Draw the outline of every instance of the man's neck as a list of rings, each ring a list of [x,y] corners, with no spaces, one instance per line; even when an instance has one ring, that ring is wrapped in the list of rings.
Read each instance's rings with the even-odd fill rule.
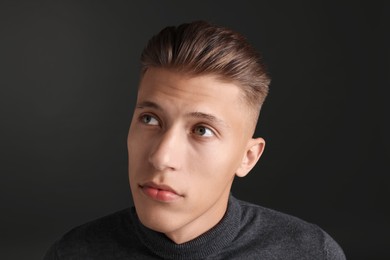
[[[174,232],[165,233],[165,235],[175,243],[178,244],[182,244],[191,240],[192,240],[206,232],[218,224],[225,214],[226,213],[228,201],[230,193],[225,194],[221,197],[219,201],[200,216],[194,220],[177,230],[172,231]]]

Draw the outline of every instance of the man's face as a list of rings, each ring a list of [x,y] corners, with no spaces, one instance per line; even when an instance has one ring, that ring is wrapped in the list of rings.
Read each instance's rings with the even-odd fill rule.
[[[251,139],[252,118],[249,109],[243,100],[241,89],[233,83],[222,82],[212,75],[194,77],[169,70],[156,68],[149,68],[144,75],[140,84],[136,106],[128,135],[129,175],[131,190],[137,213],[142,223],[149,228],[164,233],[177,243],[185,242],[199,235],[218,223],[225,211],[234,175],[244,176],[255,163],[249,167],[245,168],[251,156],[257,161],[264,144],[262,139]],[[250,154],[252,147],[257,147],[257,155]]]

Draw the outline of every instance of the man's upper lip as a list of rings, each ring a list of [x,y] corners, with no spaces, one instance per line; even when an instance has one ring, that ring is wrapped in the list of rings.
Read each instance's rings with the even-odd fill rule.
[[[159,184],[152,182],[147,182],[142,184],[139,186],[144,187],[149,187],[161,190],[168,191],[172,192],[179,195],[179,193],[169,186],[164,184]]]

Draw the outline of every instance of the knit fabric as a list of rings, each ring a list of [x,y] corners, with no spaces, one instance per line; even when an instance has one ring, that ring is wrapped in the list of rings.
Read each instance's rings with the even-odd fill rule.
[[[141,224],[134,208],[129,208],[75,228],[66,234],[50,248],[46,255],[44,260],[63,259],[153,259],[261,259],[266,260],[270,259],[323,260],[341,260],[345,259],[342,249],[338,245],[330,236],[317,226],[291,216],[266,208],[238,200],[231,196],[226,213],[220,222],[215,226],[195,239],[182,244],[176,244],[163,234],[149,229]]]

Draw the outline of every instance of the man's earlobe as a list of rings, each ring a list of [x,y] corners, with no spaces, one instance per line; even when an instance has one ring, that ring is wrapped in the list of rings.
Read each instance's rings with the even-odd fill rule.
[[[245,153],[240,166],[237,170],[236,175],[236,176],[241,177],[242,177],[246,176],[253,167],[254,167],[261,156],[264,150],[265,146],[265,140],[262,138],[254,138],[250,140],[249,141],[246,149],[246,153]]]

